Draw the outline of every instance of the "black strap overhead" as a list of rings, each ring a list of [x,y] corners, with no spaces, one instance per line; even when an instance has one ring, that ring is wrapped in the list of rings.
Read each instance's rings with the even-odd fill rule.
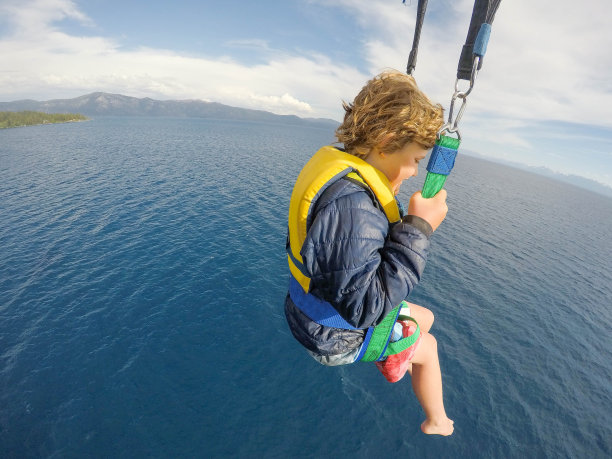
[[[416,66],[417,57],[421,31],[426,11],[428,0],[419,0],[418,3],[417,15],[412,48],[409,57],[407,67],[407,74],[411,76]]]
[[[473,53],[475,40],[483,23],[492,24],[496,12],[501,0],[475,0],[472,16],[465,44],[462,49],[457,72],[457,79],[469,80],[471,79],[474,56]],[[478,65],[478,71],[482,67],[483,61],[482,56]]]
[[[470,24],[465,44],[462,49],[457,72],[457,79],[470,80],[472,75],[472,71],[474,59],[473,53],[475,41],[481,27],[485,23],[491,25],[501,0],[475,0]],[[428,0],[418,0],[417,14],[412,47],[409,56],[407,67],[407,74],[412,75],[416,65],[420,37],[426,11]],[[478,66],[478,71],[482,67],[483,61],[483,56],[480,56],[480,60]]]

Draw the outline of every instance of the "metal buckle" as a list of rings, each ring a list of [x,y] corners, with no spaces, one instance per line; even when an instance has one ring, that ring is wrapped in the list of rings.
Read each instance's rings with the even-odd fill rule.
[[[454,92],[451,99],[447,121],[437,133],[437,138],[439,139],[441,135],[447,132],[456,134],[458,139],[461,140],[461,136],[459,130],[458,125],[462,117],[466,107],[467,101],[467,96],[472,92],[478,72],[478,68],[480,61],[480,56],[475,56],[475,57],[469,82],[469,87],[465,90],[459,90],[459,79],[456,79]],[[462,102],[456,116],[453,118],[455,110],[455,103],[459,98]]]

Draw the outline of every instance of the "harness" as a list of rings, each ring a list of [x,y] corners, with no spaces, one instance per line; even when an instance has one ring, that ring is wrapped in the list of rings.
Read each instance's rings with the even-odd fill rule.
[[[448,119],[438,132],[437,140],[431,154],[427,168],[428,172],[422,190],[422,197],[427,198],[432,198],[441,190],[454,165],[461,139],[458,125],[465,110],[468,96],[473,91],[475,80],[482,66],[491,32],[492,23],[501,0],[474,0],[472,15],[465,44],[462,49],[457,70],[457,76],[448,114]],[[407,74],[412,75],[415,70],[421,31],[426,11],[428,0],[419,0],[412,47],[407,66]],[[465,89],[460,89],[460,80],[469,81],[469,86]],[[460,100],[461,104],[457,112],[455,106]],[[456,134],[457,139],[443,134]]]
[[[289,294],[294,304],[313,321],[324,326],[352,330],[358,329],[348,323],[331,304],[310,293],[310,275],[303,263],[301,252],[311,222],[313,205],[328,186],[340,179],[348,179],[372,193],[376,200],[375,204],[384,212],[390,224],[397,223],[400,219],[399,207],[386,176],[371,165],[357,157],[330,146],[324,146],[312,157],[300,172],[291,196],[288,221],[289,225],[287,245],[288,262],[291,275],[290,279]],[[416,321],[409,316],[399,316],[405,301],[401,302],[375,327],[368,327],[361,351],[356,360],[369,361],[382,360],[388,356],[399,353],[413,345],[419,337],[420,332],[419,325],[412,335],[390,343],[393,327],[398,319]]]

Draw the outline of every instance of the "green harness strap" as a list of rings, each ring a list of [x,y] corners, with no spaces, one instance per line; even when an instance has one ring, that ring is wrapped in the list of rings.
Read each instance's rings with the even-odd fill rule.
[[[382,360],[388,356],[397,354],[407,349],[416,342],[420,334],[420,329],[416,320],[411,317],[403,315],[398,316],[399,312],[407,302],[403,301],[387,315],[380,324],[375,327],[373,331],[363,357],[360,359],[363,361],[377,361]],[[394,342],[389,342],[393,329],[393,327],[397,320],[409,320],[414,322],[417,328],[413,334]]]

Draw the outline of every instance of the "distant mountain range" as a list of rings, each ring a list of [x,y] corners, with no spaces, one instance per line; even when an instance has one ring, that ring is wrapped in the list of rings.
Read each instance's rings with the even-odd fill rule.
[[[545,167],[538,167],[530,166],[511,161],[488,157],[472,151],[466,152],[466,154],[482,159],[505,165],[506,166],[522,170],[533,173],[559,181],[567,183],[583,189],[591,191],[608,197],[612,197],[612,188],[596,181],[581,176],[569,174],[568,175],[557,172]]]
[[[185,117],[270,122],[283,124],[327,127],[334,129],[339,123],[333,119],[315,118],[301,118],[294,115],[278,115],[267,111],[248,109],[229,106],[220,103],[197,100],[176,100],[162,101],[149,98],[138,98],[101,92],[97,92],[71,99],[60,99],[45,101],[23,100],[11,102],[0,102],[0,111],[21,111],[28,110],[49,113],[79,113],[90,117],[101,116],[152,116]],[[473,152],[473,156],[504,164],[553,178],[601,194],[612,197],[612,188],[579,176],[559,174],[545,168],[535,168],[515,163],[489,158]]]
[[[339,123],[335,120],[320,118],[301,118],[294,115],[279,115],[265,111],[234,107],[214,102],[207,102],[199,100],[172,100],[164,101],[147,98],[136,98],[123,95],[100,92],[96,92],[71,99],[60,99],[44,101],[24,100],[9,102],[0,102],[0,111],[21,111],[28,110],[49,113],[79,113],[90,117],[101,116],[158,116],[207,118],[252,121],[277,122],[282,124],[313,125],[336,127]]]

